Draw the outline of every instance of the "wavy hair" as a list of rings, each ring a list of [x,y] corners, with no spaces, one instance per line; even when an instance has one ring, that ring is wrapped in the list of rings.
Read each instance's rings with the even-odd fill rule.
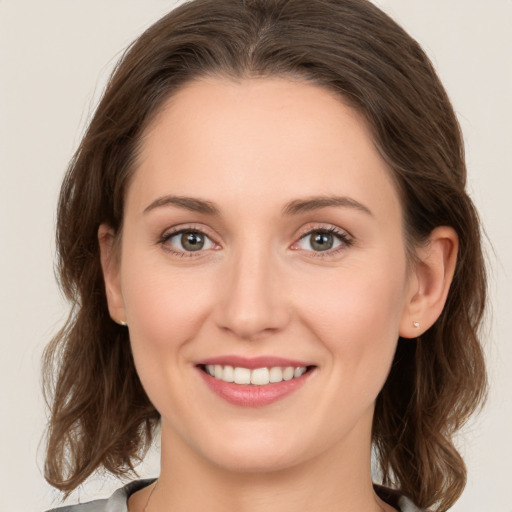
[[[444,311],[433,327],[415,340],[399,340],[391,372],[377,400],[373,426],[373,443],[384,484],[398,489],[420,506],[446,511],[462,493],[466,478],[466,467],[453,442],[453,435],[485,398],[486,374],[478,333],[486,300],[486,280],[477,213],[465,190],[466,174],[463,144],[458,122],[446,93],[424,51],[400,26],[367,0],[195,0],[179,6],[148,29],[125,52],[113,74],[82,141],[71,162],[60,193],[57,227],[58,263],[61,287],[73,306],[67,322],[46,349],[44,357],[44,390],[51,412],[47,435],[45,476],[50,484],[68,493],[101,467],[117,475],[132,471],[149,446],[160,417],[140,384],[133,362],[127,331],[109,318],[102,275],[97,234],[100,223],[108,223],[115,231],[122,227],[124,198],[145,128],[170,96],[189,82],[204,76],[221,76],[233,78],[291,76],[323,86],[337,94],[364,115],[371,128],[375,144],[390,169],[403,203],[405,240],[409,249],[425,241],[436,226],[452,226],[458,234],[460,244],[456,270]]]

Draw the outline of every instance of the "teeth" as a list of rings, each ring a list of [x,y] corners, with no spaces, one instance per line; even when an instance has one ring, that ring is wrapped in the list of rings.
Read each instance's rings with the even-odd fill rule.
[[[271,383],[275,383],[280,382],[283,380],[283,373],[282,368],[278,367],[271,367],[270,372],[269,379]]]
[[[258,385],[265,385],[269,383],[269,370],[266,368],[258,368],[260,369],[256,369],[252,370],[251,375],[251,384]]]
[[[266,385],[270,383],[277,383],[283,381],[287,381],[302,376],[306,371],[307,367],[278,367],[250,369],[239,367],[216,365],[206,365],[205,370],[211,376],[222,381],[246,385],[250,384],[258,386]]]
[[[250,384],[251,380],[251,370],[246,368],[236,367],[234,370],[234,382],[237,384]]]
[[[304,374],[306,370],[306,368],[304,367],[296,367],[294,371],[294,377],[297,378]]]
[[[286,367],[283,371],[283,379],[286,381],[291,380],[294,376],[294,368],[292,367]]]
[[[234,368],[231,366],[225,366],[223,371],[222,380],[226,381],[227,382],[234,382]]]

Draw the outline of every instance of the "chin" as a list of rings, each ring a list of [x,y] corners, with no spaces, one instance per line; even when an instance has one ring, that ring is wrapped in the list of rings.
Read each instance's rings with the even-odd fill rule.
[[[239,452],[232,454],[226,454],[221,457],[216,457],[212,460],[213,464],[225,471],[234,473],[257,474],[262,474],[286,470],[298,465],[300,462],[295,454],[275,453],[268,452],[260,449],[251,451]]]
[[[219,443],[218,438],[215,444],[210,444],[203,453],[214,465],[226,471],[242,473],[264,473],[283,470],[294,466],[300,463],[302,450],[291,441],[290,436],[281,436],[263,432],[257,435],[250,436],[245,435],[235,436],[225,436],[226,443]]]

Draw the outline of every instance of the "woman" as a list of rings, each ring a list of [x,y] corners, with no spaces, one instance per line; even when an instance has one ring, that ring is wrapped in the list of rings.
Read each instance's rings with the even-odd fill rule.
[[[58,241],[62,286],[75,307],[69,321],[46,351],[47,390],[54,388],[47,446],[46,479],[67,494],[101,466],[119,476],[131,470],[150,444],[157,425],[161,426],[161,473],[156,481],[134,481],[107,501],[91,504],[93,510],[271,510],[448,510],[463,490],[466,470],[451,438],[482,400],[485,392],[485,370],[477,331],[484,309],[486,288],[477,215],[465,191],[465,167],[459,127],[445,92],[423,51],[402,29],[369,2],[358,0],[196,0],[178,8],[151,27],[129,48],[114,74],[64,180],[59,206]],[[383,487],[371,483],[371,455],[373,449]]]

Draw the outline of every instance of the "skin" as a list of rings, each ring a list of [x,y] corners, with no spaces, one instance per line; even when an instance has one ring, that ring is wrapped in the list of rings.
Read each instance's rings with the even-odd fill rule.
[[[111,317],[128,323],[135,363],[143,385],[162,418],[162,452],[160,481],[147,510],[274,511],[324,510],[364,511],[395,510],[374,495],[370,474],[371,429],[375,400],[387,377],[399,335],[413,338],[432,325],[442,310],[455,265],[458,238],[450,228],[436,228],[427,246],[417,250],[419,264],[407,266],[400,202],[387,167],[372,143],[371,133],[362,116],[324,88],[280,78],[232,80],[211,78],[191,83],[169,99],[146,132],[133,179],[127,192],[123,230],[117,245],[115,233],[105,224],[98,231]],[[198,360],[228,354],[250,357],[268,355],[304,360],[316,367],[302,388],[277,402],[258,409],[235,406],[216,396],[204,383],[196,366]],[[326,206],[292,214],[282,213],[289,202],[336,195],[361,205]],[[185,252],[179,235],[163,240],[173,229],[201,230],[208,238],[203,250]],[[158,200],[168,195],[190,197],[213,203],[219,213],[196,212],[175,204],[158,204]],[[310,233],[335,228],[330,251],[314,250]],[[152,488],[143,489],[129,499],[130,512],[143,511]]]

